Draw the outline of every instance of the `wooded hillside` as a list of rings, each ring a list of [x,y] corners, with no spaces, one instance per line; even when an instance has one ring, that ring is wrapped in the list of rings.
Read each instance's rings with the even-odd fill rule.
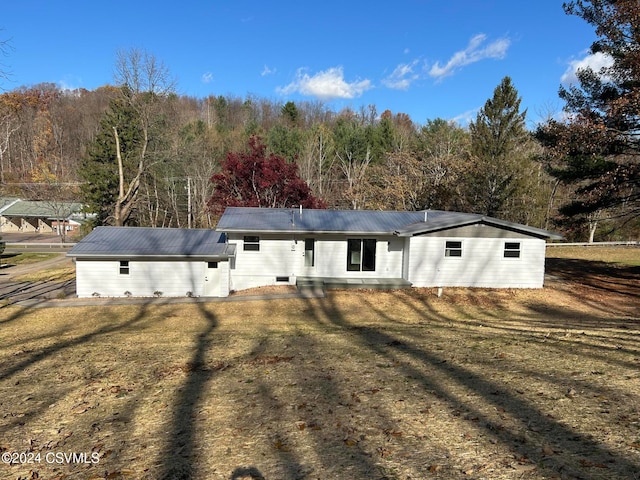
[[[261,98],[218,96],[192,98],[168,92],[135,91],[128,85],[102,87],[95,90],[62,90],[52,84],[41,84],[0,94],[0,195],[39,198],[56,196],[60,199],[84,201],[99,213],[99,223],[112,224],[209,227],[215,225],[215,209],[207,205],[215,190],[210,178],[219,172],[229,152],[249,153],[251,136],[258,137],[266,146],[266,153],[297,164],[299,175],[308,185],[313,196],[330,208],[409,209],[438,209],[482,213],[542,228],[559,229],[553,222],[558,206],[568,201],[571,190],[547,174],[539,158],[541,148],[524,126],[525,112],[520,112],[517,92],[507,76],[468,129],[438,118],[419,124],[402,112],[378,112],[373,104],[364,110],[332,112],[319,103],[279,103]],[[118,151],[122,168],[122,208],[130,209],[118,216],[115,207],[118,195]],[[627,237],[627,230],[603,229],[601,238]],[[577,238],[585,238],[587,229],[577,230]]]

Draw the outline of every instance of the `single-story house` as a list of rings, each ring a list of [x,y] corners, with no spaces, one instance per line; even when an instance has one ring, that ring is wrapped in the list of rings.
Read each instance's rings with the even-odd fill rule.
[[[415,287],[464,286],[498,288],[542,288],[544,279],[546,239],[562,239],[559,235],[543,230],[482,215],[439,211],[417,211],[305,210],[293,208],[271,209],[232,207],[226,209],[215,230],[225,233],[228,243],[236,246],[237,256],[232,260],[231,289],[236,290],[281,283],[295,284],[300,278],[333,279],[400,279]]]
[[[75,260],[76,270],[76,290],[78,297],[104,296],[111,297],[136,296],[201,296],[224,297],[229,295],[229,259],[234,257],[235,246],[225,243],[225,235],[210,229],[147,228],[137,227],[103,227],[96,228],[72,248],[67,254]]]
[[[497,288],[542,288],[544,280],[546,240],[563,238],[551,232],[482,215],[439,211],[380,211],[229,207],[221,217],[215,230],[160,229],[127,227],[100,227],[76,245],[68,254],[76,259],[78,296],[90,296],[95,292],[108,296],[122,296],[125,291],[135,295],[152,295],[159,290],[165,295],[227,296],[230,291],[270,285],[343,282],[372,287],[377,284],[422,287],[459,286]],[[217,269],[212,278],[211,268]]]

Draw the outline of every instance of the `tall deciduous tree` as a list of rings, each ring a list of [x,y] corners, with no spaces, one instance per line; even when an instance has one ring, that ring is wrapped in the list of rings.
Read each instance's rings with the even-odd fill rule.
[[[214,186],[214,192],[208,203],[210,210],[215,214],[219,214],[228,206],[245,206],[274,208],[302,206],[306,208],[325,208],[324,202],[312,195],[309,186],[299,177],[297,164],[288,162],[282,157],[272,154],[266,155],[266,146],[258,137],[252,136],[249,141],[249,151],[245,153],[228,152],[226,159],[221,163],[221,172],[213,175],[210,179]]]
[[[301,176],[310,187],[314,195],[327,201],[339,195],[335,191],[335,185],[332,181],[333,168],[335,159],[334,152],[335,147],[332,133],[325,124],[322,123],[312,126],[307,132],[302,153],[298,159],[298,163],[301,171]]]
[[[115,153],[118,170],[118,194],[115,201],[114,210],[114,225],[124,225],[131,213],[136,203],[142,177],[148,168],[149,161],[148,157],[152,131],[161,117],[158,107],[174,90],[175,82],[170,76],[168,69],[152,55],[136,49],[132,49],[127,52],[119,52],[116,64],[116,82],[122,87],[123,99],[137,115],[140,134],[140,142],[138,152],[136,169],[130,177],[126,178],[119,135],[118,126],[112,126],[115,143]]]
[[[159,139],[158,130],[163,120],[160,106],[170,98],[174,88],[174,81],[170,76],[167,68],[152,55],[132,48],[129,52],[119,52],[116,64],[116,80],[120,87],[120,96],[111,106],[111,114],[107,115],[102,123],[102,138],[97,140],[85,163],[83,170],[85,179],[90,181],[94,177],[99,177],[100,182],[89,185],[85,190],[90,204],[101,198],[100,202],[109,202],[94,205],[101,213],[100,218],[105,221],[107,212],[117,227],[126,224],[135,210],[144,176],[149,171],[152,153],[151,148],[153,141]],[[97,172],[91,169],[96,167],[100,167]]]
[[[594,27],[598,38],[591,47],[591,53],[604,55],[610,59],[610,65],[597,71],[587,67],[576,72],[579,84],[560,88],[559,96],[565,101],[566,120],[560,121],[551,119],[537,129],[536,135],[545,147],[551,173],[562,182],[575,187],[575,199],[562,207],[560,212],[574,221],[581,218],[589,225],[591,239],[595,228],[593,223],[604,216],[640,217],[640,5],[637,0],[577,0],[563,4],[566,14],[579,16]]]
[[[410,210],[418,210],[424,208],[425,188],[425,175],[423,163],[413,154],[406,152],[388,153],[383,163],[371,166],[367,176],[367,189],[370,193],[364,206],[371,209]]]
[[[0,98],[0,183],[5,183],[5,175],[10,169],[10,165],[8,152],[12,135],[19,130],[20,126],[18,119],[18,109],[13,103],[8,101],[8,97],[3,94]]]
[[[464,209],[463,199],[464,177],[466,170],[465,160],[469,157],[470,140],[468,132],[456,124],[437,117],[435,120],[428,120],[425,126],[421,128],[417,141],[417,151],[419,156],[424,177],[424,195],[422,208],[450,210]]]
[[[342,172],[346,188],[343,191],[343,197],[354,210],[362,207],[366,202],[366,180],[367,170],[372,160],[372,143],[369,137],[369,131],[353,119],[342,118],[337,121],[333,132],[335,145],[336,164]]]
[[[487,101],[479,112],[475,121],[470,124],[472,166],[467,186],[470,207],[477,212],[492,216],[504,215],[503,208],[509,197],[514,194],[522,177],[528,173],[523,168],[522,161],[526,153],[522,148],[530,138],[525,126],[526,111],[520,112],[521,100],[509,77],[505,77],[494,91],[493,97]]]

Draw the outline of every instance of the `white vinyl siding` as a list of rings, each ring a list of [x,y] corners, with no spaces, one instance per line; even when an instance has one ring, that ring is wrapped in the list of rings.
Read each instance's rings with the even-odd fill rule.
[[[295,284],[296,276],[310,276],[340,278],[402,278],[403,239],[393,236],[376,238],[371,236],[369,240],[375,240],[375,271],[347,271],[347,237],[339,235],[316,235],[314,245],[314,267],[312,271],[305,264],[305,236],[294,237],[290,235],[260,234],[260,251],[244,251],[243,244],[244,234],[228,234],[228,243],[237,245],[237,256],[234,267],[231,272],[231,289],[237,290],[277,284],[276,277],[289,277],[291,284]]]
[[[237,245],[237,255],[231,273],[231,290],[239,290],[282,283],[276,281],[276,277],[290,277],[290,283],[295,283],[295,277],[299,268],[298,266],[300,262],[297,255],[304,251],[304,239],[298,239],[297,243],[293,238],[285,236],[260,235],[259,250],[245,250],[245,238],[251,236],[228,234],[228,243]]]
[[[463,257],[446,256],[446,242],[452,240],[442,237],[417,236],[410,238],[410,252],[406,267],[407,280],[417,287],[431,287],[462,286],[496,288],[539,288],[543,286],[544,274],[545,240],[531,238],[518,240],[520,254],[519,258],[505,258],[505,240],[498,238],[462,238]]]
[[[89,260],[77,258],[76,263],[76,281],[78,297],[92,297],[96,293],[103,297],[118,297],[127,296],[127,291],[133,296],[154,296],[159,291],[163,297],[180,296],[186,296],[189,291],[192,296],[202,296],[203,292],[207,262],[202,260],[183,261],[177,260],[128,260],[128,274],[121,273],[122,266],[120,260]],[[218,262],[218,274],[220,278],[220,288],[213,288],[217,296],[228,296],[228,262]]]

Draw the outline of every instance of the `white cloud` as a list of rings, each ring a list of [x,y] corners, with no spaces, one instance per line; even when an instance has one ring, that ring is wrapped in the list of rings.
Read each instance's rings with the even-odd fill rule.
[[[429,72],[430,76],[440,80],[451,75],[458,69],[462,67],[488,58],[495,59],[500,59],[504,58],[511,42],[509,38],[502,38],[494,41],[485,46],[483,46],[487,38],[486,34],[478,34],[471,38],[467,47],[463,50],[456,52],[449,60],[446,64],[442,66],[437,62],[432,66]]]
[[[569,62],[569,66],[562,76],[560,81],[564,84],[578,84],[579,82],[576,73],[579,70],[589,68],[597,73],[601,71],[601,69],[609,67],[613,65],[613,61],[612,57],[601,52],[596,52],[598,53],[588,55],[580,60],[574,60]]]
[[[210,72],[205,72],[201,77],[201,81],[206,84],[210,83],[212,82],[214,78],[212,73]]]
[[[361,96],[363,92],[369,90],[372,86],[370,80],[366,80],[355,81],[350,83],[345,81],[342,67],[334,67],[327,70],[319,72],[312,76],[305,72],[304,69],[299,69],[296,73],[296,77],[293,82],[285,86],[276,89],[277,92],[284,95],[288,95],[297,92],[303,95],[315,97],[321,100],[344,99],[350,99]]]
[[[476,108],[474,109],[468,110],[450,119],[449,121],[461,126],[467,126],[473,121],[474,121],[480,108]]]
[[[418,63],[418,59],[411,62],[412,63],[398,65],[389,76],[382,80],[382,83],[389,88],[399,90],[407,90],[413,82],[420,78],[419,74],[415,73],[414,69]]]
[[[70,92],[82,88],[83,82],[81,77],[71,74],[67,74],[69,75],[65,75],[63,79],[57,82],[58,87],[62,90],[66,92]]]
[[[57,82],[58,88],[63,91],[68,92],[74,91],[80,88],[73,84],[72,84],[65,80],[60,80],[62,81]]]
[[[261,76],[265,76],[273,74],[276,72],[276,69],[272,69],[265,65],[261,73]]]

